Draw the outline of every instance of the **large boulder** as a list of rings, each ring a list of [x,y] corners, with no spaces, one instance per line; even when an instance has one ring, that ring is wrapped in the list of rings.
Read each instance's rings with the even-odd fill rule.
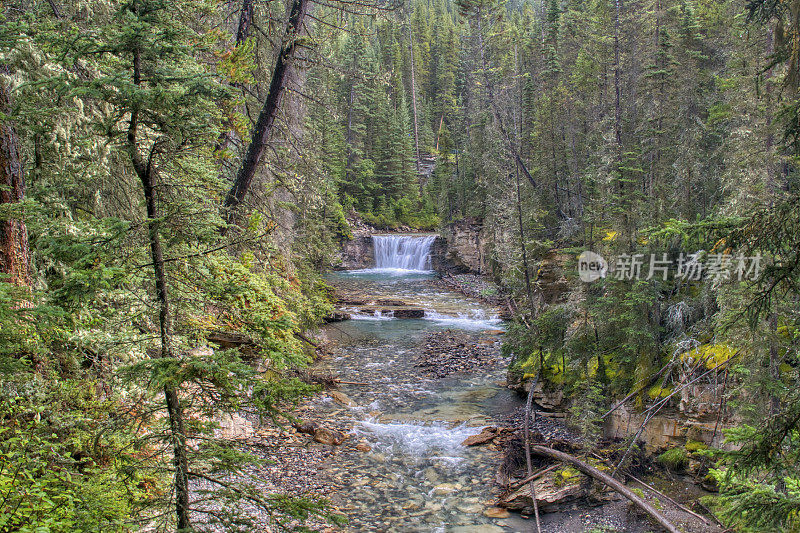
[[[581,474],[565,476],[560,469],[545,475],[535,481],[536,498],[540,512],[554,512],[565,509],[578,500],[587,498],[589,494],[590,482]],[[502,497],[499,503],[503,507],[510,510],[519,511],[533,512],[533,500],[531,496],[529,483],[526,483]]]
[[[342,431],[327,429],[329,428],[320,427],[315,430],[313,437],[315,441],[327,445],[341,445],[348,436],[341,432]]]

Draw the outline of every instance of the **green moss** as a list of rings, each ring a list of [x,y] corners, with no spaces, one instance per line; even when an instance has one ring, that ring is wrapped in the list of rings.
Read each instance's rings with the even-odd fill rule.
[[[693,453],[706,450],[709,448],[705,443],[699,441],[689,440],[685,446],[686,452]]]
[[[664,398],[670,395],[673,391],[672,387],[661,388],[660,386],[656,385],[649,389],[648,394],[651,399]]]
[[[657,459],[659,463],[668,468],[675,470],[679,470],[685,467],[688,463],[688,453],[685,448],[676,447],[670,449],[659,455]]]
[[[575,481],[580,477],[580,473],[575,469],[571,467],[567,467],[557,470],[554,474],[553,479],[555,487],[560,487],[566,484],[571,483]]]

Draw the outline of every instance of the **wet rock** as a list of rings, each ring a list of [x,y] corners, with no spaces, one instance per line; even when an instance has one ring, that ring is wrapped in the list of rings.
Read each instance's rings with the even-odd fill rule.
[[[457,491],[457,486],[450,483],[442,483],[434,487],[433,492],[434,496],[443,496],[448,495]]]
[[[490,524],[481,524],[479,525],[469,525],[459,526],[449,529],[450,533],[506,533],[505,529],[501,527]]]
[[[424,310],[420,309],[394,309],[393,314],[394,318],[403,319],[415,319],[424,318],[425,314]]]
[[[315,430],[313,435],[316,442],[327,445],[340,445],[346,439],[346,435],[340,431],[327,429],[327,428],[320,427]]]
[[[368,443],[361,441],[363,442],[359,442],[356,446],[356,450],[366,453],[366,452],[370,452],[372,448],[371,447]]]
[[[482,513],[487,517],[495,519],[502,519],[507,518],[511,515],[506,509],[499,507],[490,507]]]
[[[401,307],[409,305],[402,300],[390,299],[378,299],[375,303],[382,306],[394,306]]]
[[[342,405],[349,407],[355,407],[358,405],[354,401],[345,394],[339,391],[333,390],[328,393],[333,399],[333,400]]]
[[[351,319],[351,315],[343,311],[336,310],[329,315],[322,319],[327,323],[333,323],[345,321]]]
[[[373,246],[373,242],[370,234],[372,230],[368,226],[360,229],[360,234],[354,233],[354,238],[343,243],[341,251],[339,255],[340,261],[340,268],[349,269],[367,268],[374,265]]]
[[[478,504],[473,504],[471,505],[461,505],[456,508],[461,512],[467,514],[478,514],[482,512],[484,508]]]
[[[438,474],[434,468],[428,467],[425,471],[425,477],[428,482],[432,484],[438,484],[440,479]]]
[[[479,434],[468,437],[462,442],[462,446],[474,446],[484,444],[491,442],[495,439],[504,435],[509,434],[515,431],[513,428],[499,428],[492,426],[484,428]]]
[[[305,421],[307,422],[295,423],[294,422],[293,426],[298,432],[311,435],[314,435],[319,427],[317,423],[312,421]]]
[[[462,443],[463,446],[473,446],[483,444],[489,442],[497,436],[498,432],[498,428],[490,426],[482,429],[481,433],[466,438]]]
[[[567,508],[576,501],[588,497],[588,490],[584,483],[585,477],[581,475],[565,479],[557,473],[549,473],[535,482],[536,497],[540,512],[552,512],[562,510]],[[530,492],[529,484],[527,483],[501,498],[502,506],[510,510],[521,511],[533,508],[533,502]]]

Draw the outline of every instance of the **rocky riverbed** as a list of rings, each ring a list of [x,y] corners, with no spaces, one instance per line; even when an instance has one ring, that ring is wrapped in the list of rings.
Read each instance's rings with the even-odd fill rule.
[[[326,354],[305,378],[331,386],[308,400],[294,412],[298,422],[291,426],[259,428],[250,440],[256,451],[274,463],[259,468],[256,474],[265,490],[325,498],[350,521],[340,529],[316,520],[309,524],[317,531],[475,532],[534,531],[531,497],[526,485],[524,457],[520,461],[522,400],[505,386],[507,359],[501,355],[502,323],[493,315],[497,310],[482,300],[467,297],[433,283],[435,276],[417,273],[400,275],[360,271],[338,274],[332,280],[343,301],[353,306],[375,305],[414,306],[424,310],[422,317],[402,319],[383,314],[354,314],[351,319],[326,325],[319,340],[326,346]],[[544,531],[620,530],[637,532],[655,529],[649,521],[613,492],[569,468],[537,458],[535,468],[551,468],[537,480],[537,498],[542,504]],[[562,421],[540,416],[532,424],[534,442],[559,446],[586,457],[581,440],[565,428]],[[671,507],[663,509],[688,531],[714,531],[692,517]]]

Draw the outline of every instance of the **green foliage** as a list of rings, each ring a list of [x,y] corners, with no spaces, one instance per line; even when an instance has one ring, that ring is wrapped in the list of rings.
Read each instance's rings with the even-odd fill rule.
[[[74,411],[56,412],[45,403],[36,406],[22,397],[2,401],[0,415],[5,422],[0,429],[0,492],[4,495],[0,509],[0,528],[5,531],[37,532],[43,530],[57,532],[82,531],[128,531],[127,522],[134,500],[141,495],[134,480],[122,474],[122,449],[112,435],[96,433],[93,425],[103,425],[103,419],[91,417],[107,412],[109,406],[89,408],[86,404],[73,405]],[[40,392],[35,399],[38,403],[44,400],[69,400],[53,390],[49,398]],[[81,408],[86,409],[81,417],[78,413]],[[81,388],[92,384],[80,383]]]

